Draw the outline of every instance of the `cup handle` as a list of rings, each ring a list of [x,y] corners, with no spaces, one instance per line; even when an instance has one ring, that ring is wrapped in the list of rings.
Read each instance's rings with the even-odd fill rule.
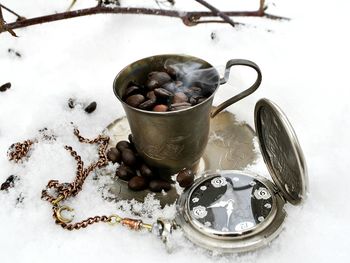
[[[235,103],[254,92],[260,85],[262,80],[262,75],[260,69],[257,64],[251,61],[243,59],[232,59],[227,62],[225,70],[224,77],[220,79],[219,85],[225,84],[228,81],[231,67],[234,66],[238,65],[247,66],[254,69],[257,73],[257,78],[254,84],[249,88],[222,103],[212,112],[211,111],[211,116],[212,118],[216,116],[216,115],[227,107]]]

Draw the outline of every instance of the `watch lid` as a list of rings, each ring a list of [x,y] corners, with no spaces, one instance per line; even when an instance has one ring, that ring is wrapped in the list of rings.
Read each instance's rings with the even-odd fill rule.
[[[286,200],[294,205],[300,204],[306,198],[306,194],[308,190],[308,184],[307,169],[304,156],[295,133],[291,125],[286,116],[276,104],[267,99],[260,99],[255,106],[255,126],[263,158],[267,166],[273,180]]]

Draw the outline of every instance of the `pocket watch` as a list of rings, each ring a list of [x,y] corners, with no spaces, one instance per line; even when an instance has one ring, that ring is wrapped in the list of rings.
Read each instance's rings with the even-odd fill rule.
[[[197,245],[206,249],[223,253],[242,252],[253,250],[268,244],[281,232],[286,213],[284,207],[286,201],[297,206],[305,200],[308,187],[307,169],[302,151],[294,131],[286,116],[277,105],[266,99],[260,99],[255,106],[255,127],[262,155],[273,181],[253,173],[234,170],[220,170],[213,172],[205,172],[203,176],[196,180],[193,185],[182,193],[176,202],[177,212],[174,221],[159,220],[153,227],[153,232],[161,236],[165,243],[171,243],[171,233],[176,229],[181,229],[187,239]]]

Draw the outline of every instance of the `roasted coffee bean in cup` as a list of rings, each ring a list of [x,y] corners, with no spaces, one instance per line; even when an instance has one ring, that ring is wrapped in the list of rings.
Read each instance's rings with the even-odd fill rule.
[[[175,63],[175,64],[166,64],[163,69],[159,71],[145,72],[146,81],[143,83],[130,82],[123,95],[123,101],[132,107],[147,111],[162,112],[181,110],[192,107],[206,100],[214,92],[216,83],[209,84],[204,82],[209,78],[198,68],[198,72],[190,67],[189,67],[186,73],[186,68]],[[170,106],[179,103],[189,103],[185,105]],[[203,77],[204,81],[201,85],[201,80]]]

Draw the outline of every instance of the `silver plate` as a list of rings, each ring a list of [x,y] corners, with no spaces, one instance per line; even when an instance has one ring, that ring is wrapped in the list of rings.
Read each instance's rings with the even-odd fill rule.
[[[235,118],[234,114],[226,111],[223,111],[210,121],[210,130],[209,141],[204,154],[200,161],[197,172],[200,172],[209,170],[213,171],[218,170],[239,170],[244,168],[255,161],[257,157],[254,147],[253,141],[255,134],[252,128],[246,124],[238,123]],[[129,189],[126,181],[116,179],[114,183],[109,188],[109,192],[119,200],[132,199],[143,202],[146,195],[153,192],[148,190],[136,192]],[[130,129],[126,117],[122,117],[109,124],[103,133],[111,137],[110,147],[114,147],[118,141],[127,139]],[[174,203],[178,197],[176,189],[174,187],[166,193],[154,193],[154,197],[160,201],[161,206]]]
[[[266,164],[273,180],[287,201],[295,205],[299,204],[305,199],[308,188],[308,183],[307,170],[304,156],[293,128],[292,127],[286,116],[278,106],[272,102],[266,99],[260,99],[255,106],[255,123],[256,131],[259,141],[261,151]]]

